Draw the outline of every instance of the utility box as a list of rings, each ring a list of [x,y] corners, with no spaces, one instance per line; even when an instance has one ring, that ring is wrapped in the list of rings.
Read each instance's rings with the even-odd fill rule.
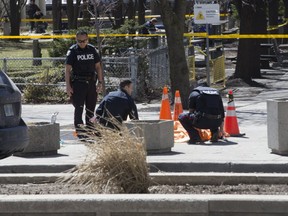
[[[268,146],[272,151],[272,153],[274,153],[282,155],[288,155],[288,117],[287,113],[288,107],[288,98],[281,98],[277,99],[273,99],[267,100],[267,126]]]
[[[22,151],[27,146],[29,141],[28,130],[27,126],[21,118],[21,92],[13,82],[4,72],[0,70],[0,159],[7,157],[11,155],[16,152]]]

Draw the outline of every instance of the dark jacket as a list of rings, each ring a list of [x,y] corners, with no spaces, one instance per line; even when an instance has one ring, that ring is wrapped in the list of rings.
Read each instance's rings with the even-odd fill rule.
[[[36,11],[40,11],[40,8],[35,4],[29,4],[27,7],[27,14],[29,17],[30,18],[36,18],[34,17],[36,12]]]
[[[147,34],[154,33],[156,32],[156,28],[154,24],[150,21],[147,21],[144,25],[140,31],[141,34]]]
[[[109,126],[109,122],[106,120],[111,117],[109,113],[118,120],[119,123],[121,123],[126,120],[127,120],[128,114],[130,119],[137,120],[139,119],[136,105],[133,99],[126,91],[122,90],[117,90],[119,91],[114,91],[105,96],[101,102],[96,110],[97,119],[99,119],[100,123],[106,126]]]

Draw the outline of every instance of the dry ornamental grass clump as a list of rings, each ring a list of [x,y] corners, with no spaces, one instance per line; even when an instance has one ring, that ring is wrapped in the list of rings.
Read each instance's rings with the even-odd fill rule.
[[[150,185],[150,181],[148,165],[146,161],[146,151],[142,140],[133,135],[133,131],[129,131],[124,125],[117,125],[121,130],[115,130],[104,127],[98,124],[95,124],[95,128],[90,128],[88,132],[89,136],[89,142],[87,142],[88,152],[87,156],[84,162],[76,167],[71,171],[73,175],[61,181],[64,181],[70,184],[82,185],[95,193],[148,193],[148,189]]]

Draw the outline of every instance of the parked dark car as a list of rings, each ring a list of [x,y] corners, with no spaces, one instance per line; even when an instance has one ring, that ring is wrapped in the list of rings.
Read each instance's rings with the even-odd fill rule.
[[[0,70],[0,159],[10,156],[14,153],[23,151],[28,144],[29,143],[28,128],[27,126],[21,117],[21,92],[13,82],[4,72]]]

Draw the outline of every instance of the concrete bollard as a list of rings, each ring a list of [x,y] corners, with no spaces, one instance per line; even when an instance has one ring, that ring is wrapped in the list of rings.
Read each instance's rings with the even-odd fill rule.
[[[172,147],[174,147],[174,136],[173,121],[171,120],[141,120],[139,121],[135,121],[125,122],[125,124],[129,130],[130,129],[138,137],[142,138],[148,154],[170,152]]]
[[[25,148],[23,152],[20,152],[13,155],[20,156],[26,156],[53,155],[57,154],[58,149],[60,149],[60,128],[58,123],[51,124],[50,122],[38,122],[36,123],[27,123],[28,129],[29,139],[29,143],[27,147]]]
[[[288,98],[280,98],[278,99],[273,99],[267,100],[267,126],[268,146],[272,151],[274,153],[282,155],[288,155],[288,135],[287,131],[288,125],[288,117],[286,113],[287,113],[288,107]]]

